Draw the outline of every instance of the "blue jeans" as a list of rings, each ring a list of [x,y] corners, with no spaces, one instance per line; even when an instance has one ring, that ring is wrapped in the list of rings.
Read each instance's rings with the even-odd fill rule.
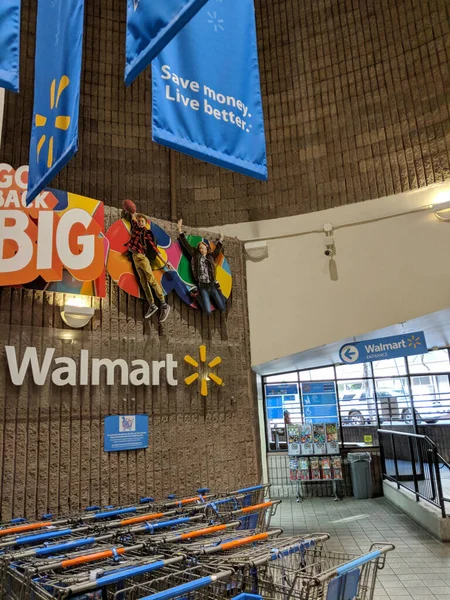
[[[221,313],[226,311],[225,299],[220,291],[219,291],[214,283],[204,284],[206,283],[199,283],[199,289],[201,296],[203,307],[206,313],[209,315],[211,314],[211,300]]]

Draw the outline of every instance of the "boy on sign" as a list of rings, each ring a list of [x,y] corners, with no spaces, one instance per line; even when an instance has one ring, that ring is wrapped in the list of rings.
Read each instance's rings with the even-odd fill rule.
[[[199,242],[195,248],[191,246],[183,232],[182,227],[182,220],[179,220],[177,226],[181,247],[191,256],[191,265],[193,277],[197,283],[200,294],[200,305],[207,314],[211,316],[211,300],[220,312],[226,312],[225,298],[221,292],[219,284],[216,277],[216,261],[223,249],[223,237],[221,233],[213,252],[204,241]]]
[[[159,256],[159,251],[153,234],[147,226],[148,222],[147,217],[141,213],[137,213],[135,204],[130,200],[123,201],[123,210],[128,214],[131,225],[130,239],[126,245],[138,274],[140,282],[149,305],[148,310],[144,318],[149,319],[158,309],[153,296],[152,288],[160,302],[160,312],[159,323],[165,322],[169,314],[170,308],[166,301],[164,293],[153,273],[150,261],[154,260]]]

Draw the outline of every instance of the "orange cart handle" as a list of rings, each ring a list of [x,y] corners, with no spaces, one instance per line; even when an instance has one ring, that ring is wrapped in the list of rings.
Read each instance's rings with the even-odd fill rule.
[[[112,550],[106,550],[108,551],[99,552],[91,554],[81,556],[71,559],[65,560],[61,562],[61,568],[67,568],[107,558],[115,556]],[[125,553],[125,548],[116,548],[115,551],[117,554],[121,554]]]
[[[165,515],[165,513],[153,513],[145,515],[144,515],[127,519],[120,521],[120,526],[125,526],[137,523],[144,522],[152,520],[166,516]]]
[[[225,543],[219,546],[218,548],[223,551],[238,547],[244,545],[257,541],[265,540],[269,538],[269,534],[267,533],[262,533],[237,540]]]
[[[179,539],[181,540],[185,540],[199,537],[224,530],[229,527],[226,525],[218,525],[182,534],[180,534]]]
[[[12,534],[40,529],[51,525],[51,522],[47,521],[48,522],[40,522],[23,525],[17,526],[12,527],[0,530],[0,536],[4,536]]]
[[[201,499],[199,495],[195,497],[182,499],[178,501],[173,502],[180,505],[182,505],[188,504],[196,502]]]
[[[240,512],[244,514],[263,509],[270,507],[274,505],[274,501],[270,501],[263,503],[246,507],[236,512]]]

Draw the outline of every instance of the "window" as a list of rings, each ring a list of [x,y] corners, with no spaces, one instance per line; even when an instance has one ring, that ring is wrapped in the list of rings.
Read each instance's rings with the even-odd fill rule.
[[[370,379],[362,380],[350,380],[343,382],[338,382],[338,390],[339,406],[342,425],[366,425],[377,424],[377,417],[374,392],[373,387],[373,381]]]
[[[409,369],[411,374],[422,373],[447,373],[450,371],[449,354],[447,350],[438,350],[427,353],[428,354],[413,356],[408,358]]]
[[[413,398],[414,406],[416,413],[416,419],[420,422],[424,421],[426,423],[433,424],[441,420],[450,418],[450,387],[448,374],[444,375],[434,375],[415,377],[411,377],[411,391]]]
[[[285,426],[288,423],[302,423],[302,416],[298,383],[287,383],[265,383],[264,387],[265,395],[265,401],[268,443],[270,450],[281,449],[285,449],[287,445]],[[272,379],[268,377],[265,381]]]
[[[395,358],[397,359],[392,359],[380,361],[374,361],[372,364],[373,369],[373,373],[375,377],[389,377],[397,375],[406,375],[406,364],[404,358]]]
[[[376,441],[378,427],[411,427],[416,421],[418,425],[450,424],[450,370],[449,349],[443,349],[416,356],[367,363],[329,366],[264,377],[265,404],[269,449],[287,450],[286,423],[302,423],[304,419],[312,419],[312,405],[307,402],[307,394],[300,394],[299,387],[315,388],[323,381],[325,386],[335,385],[343,440],[349,442],[365,442],[369,439]],[[308,417],[304,412],[304,407],[309,410]],[[314,416],[318,407],[314,406]]]
[[[375,385],[377,402],[380,424],[385,425],[410,425],[413,421],[408,378],[401,378],[396,377],[392,378],[375,379]]]
[[[298,380],[298,372],[296,371],[294,372],[287,373],[271,376],[265,377],[264,379],[265,383],[290,382],[297,382]]]
[[[334,380],[335,376],[334,367],[326,367],[324,368],[320,368],[302,371],[299,372],[301,382],[309,381]]]
[[[360,364],[338,365],[336,367],[336,375],[337,379],[352,379],[357,378],[372,377],[372,372],[370,363],[358,363]]]

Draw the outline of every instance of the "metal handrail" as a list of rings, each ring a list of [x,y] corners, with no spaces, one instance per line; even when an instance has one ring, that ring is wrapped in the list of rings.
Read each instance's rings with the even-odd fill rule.
[[[450,471],[450,465],[438,452],[438,456],[439,460],[444,464],[441,466],[444,466],[448,468]]]
[[[380,451],[384,478],[396,483],[398,489],[402,487],[413,493],[418,501],[422,499],[440,508],[443,518],[446,518],[446,511],[445,502],[447,499],[443,496],[442,483],[440,473],[439,459],[443,460],[445,465],[450,468],[450,465],[438,455],[436,443],[427,436],[423,435],[389,430],[383,429],[379,429]],[[421,493],[419,489],[419,479],[416,467],[416,459],[412,441],[420,439],[430,447],[426,450],[430,457],[427,461],[430,475],[429,481],[431,488],[432,497],[428,497]],[[401,482],[398,465],[397,450],[394,440],[395,436],[408,439],[409,457],[409,462],[411,463],[412,479],[414,486],[414,491],[407,485]],[[384,435],[390,436],[391,441],[395,473],[395,477],[387,473],[384,443]]]
[[[433,447],[437,448],[436,444],[435,443],[432,439],[425,435],[409,433],[407,432],[401,432],[393,430],[379,429],[378,428],[378,433],[384,433],[392,435],[402,436],[407,437],[411,437],[423,439],[430,443]]]

